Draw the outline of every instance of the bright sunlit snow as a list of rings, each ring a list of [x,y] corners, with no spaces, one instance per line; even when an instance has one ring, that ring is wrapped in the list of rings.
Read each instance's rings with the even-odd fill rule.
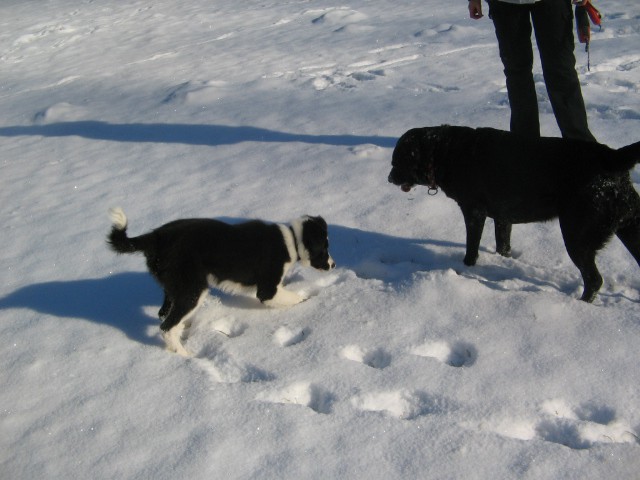
[[[407,194],[386,182],[396,138],[411,127],[443,124],[509,128],[509,107],[492,22],[469,20],[466,1],[409,0],[400,2],[281,0],[104,1],[82,0],[3,0],[0,5],[0,152],[2,244],[0,256],[0,479],[12,479],[633,479],[640,469],[640,268],[616,237],[597,259],[606,283],[593,305],[579,302],[583,281],[566,253],[557,222],[514,226],[512,260],[496,255],[491,221],[487,222],[477,267],[463,266],[465,232],[461,213],[453,200],[418,187]],[[310,296],[310,300],[289,309],[267,309],[254,299],[210,292],[183,341],[194,357],[187,359],[165,351],[156,314],[163,297],[140,256],[116,256],[107,248],[108,208],[122,206],[129,218],[129,233],[136,235],[180,217],[214,217],[234,222],[254,218],[282,222],[304,214],[323,215],[329,224],[331,252],[339,267],[328,274],[298,267],[288,276],[288,288]],[[583,44],[576,47],[577,63],[592,131],[601,142],[617,148],[640,140],[640,11],[636,0],[604,0],[596,4],[605,15],[603,31],[592,30],[590,72]],[[536,57],[536,76],[544,135],[559,136]],[[640,166],[630,173],[637,190],[640,186]]]

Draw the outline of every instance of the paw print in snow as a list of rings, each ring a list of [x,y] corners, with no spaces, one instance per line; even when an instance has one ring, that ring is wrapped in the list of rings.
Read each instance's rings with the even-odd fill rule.
[[[273,337],[275,343],[283,347],[288,347],[299,343],[309,336],[309,330],[305,328],[299,329],[291,329],[285,326],[281,326],[274,332]]]
[[[421,391],[411,391],[404,389],[395,390],[363,394],[352,398],[351,402],[353,406],[362,411],[375,412],[381,412],[385,414],[399,419],[408,420],[414,419],[420,416],[444,411],[446,409],[442,402]]]
[[[334,396],[333,394],[318,386],[308,382],[297,382],[279,391],[268,393],[264,393],[258,396],[258,400],[274,403],[283,404],[292,404],[305,406],[318,413],[326,414],[331,413]]]
[[[367,351],[363,351],[362,348],[357,345],[350,345],[343,348],[341,353],[342,357],[353,361],[358,362],[373,368],[379,369],[383,369],[387,367],[391,364],[391,355],[382,348],[378,348]]]
[[[478,354],[474,346],[465,342],[458,342],[451,344],[444,341],[432,341],[411,349],[412,354],[423,357],[432,357],[447,365],[454,367],[465,367],[472,366],[477,359]]]

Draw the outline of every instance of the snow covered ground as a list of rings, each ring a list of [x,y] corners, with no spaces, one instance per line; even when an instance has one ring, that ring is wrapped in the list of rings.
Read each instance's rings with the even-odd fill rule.
[[[598,257],[606,285],[592,306],[579,301],[582,279],[565,252],[557,222],[514,226],[512,260],[495,255],[492,229],[488,222],[477,267],[465,268],[463,219],[454,201],[417,187],[408,195],[387,183],[392,147],[407,128],[444,123],[508,128],[509,108],[491,20],[470,21],[465,2],[409,0],[399,2],[283,0],[214,0],[43,1],[3,0],[0,5],[0,210],[3,242],[0,251],[0,479],[44,478],[425,479],[632,479],[640,470],[640,269],[616,238]],[[296,267],[288,287],[311,295],[311,299],[288,310],[267,309],[252,299],[212,293],[196,316],[184,344],[195,356],[187,360],[164,350],[156,316],[162,295],[137,256],[117,257],[106,248],[107,208],[118,205],[128,213],[132,235],[184,216],[286,221],[302,214],[322,214],[330,225],[331,250],[339,268],[326,274]],[[636,0],[610,0],[597,4],[605,15],[604,30],[593,32],[590,72],[582,45],[575,51],[592,130],[599,140],[615,148],[640,140],[640,12]],[[543,134],[559,135],[537,66]],[[640,187],[640,167],[631,176]]]

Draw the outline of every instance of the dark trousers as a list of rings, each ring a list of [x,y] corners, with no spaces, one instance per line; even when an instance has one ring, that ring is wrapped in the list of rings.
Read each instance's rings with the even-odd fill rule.
[[[511,132],[531,137],[540,137],[540,128],[538,106],[533,74],[533,50],[531,40],[532,24],[534,29],[547,91],[562,137],[592,141],[596,141],[588,127],[586,111],[579,81],[575,66],[572,0],[542,0],[532,4],[524,5],[512,4],[495,0],[489,0],[489,14],[494,24],[505,75],[511,111]]]

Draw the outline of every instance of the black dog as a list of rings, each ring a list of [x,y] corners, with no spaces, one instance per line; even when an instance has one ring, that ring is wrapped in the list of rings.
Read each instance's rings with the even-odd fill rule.
[[[267,306],[290,306],[303,301],[303,297],[282,287],[282,281],[289,268],[297,261],[320,270],[331,270],[335,264],[328,251],[327,225],[323,218],[304,216],[288,225],[264,223],[256,220],[236,225],[230,225],[213,219],[183,219],[168,223],[146,234],[131,239],[126,235],[127,217],[120,208],[109,210],[113,226],[108,238],[109,245],[117,253],[141,252],[145,255],[149,271],[157,279],[164,291],[164,301],[158,315],[162,321],[160,326],[168,348],[181,354],[188,355],[180,341],[180,335],[185,321],[192,315],[210,285],[229,291],[248,290]]]
[[[581,300],[592,302],[603,282],[595,263],[595,255],[615,233],[640,265],[640,198],[630,182],[629,171],[640,159],[640,142],[615,150],[601,144],[556,138],[524,139],[509,132],[488,128],[445,126],[410,129],[399,140],[394,150],[389,181],[407,192],[415,185],[424,185],[435,191],[440,188],[461,207],[466,227],[466,252],[464,263],[471,266],[476,263],[483,227],[487,216],[495,219],[496,251],[505,256],[510,256],[511,224],[544,221],[558,217],[565,245],[569,255],[583,276],[584,288]]]

